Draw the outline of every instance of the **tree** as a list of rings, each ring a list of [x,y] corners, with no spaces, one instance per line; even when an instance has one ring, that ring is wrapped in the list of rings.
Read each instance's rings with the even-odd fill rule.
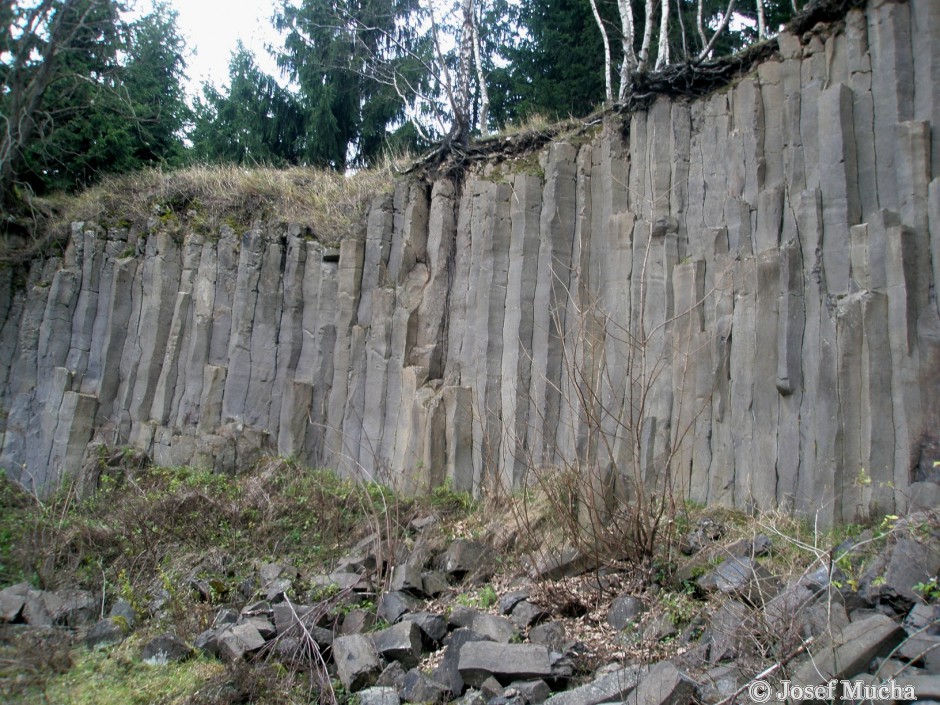
[[[122,17],[123,5],[109,0],[43,0],[28,7],[7,1],[1,16],[5,25],[2,67],[5,88],[0,97],[0,187],[5,207],[14,205],[16,186],[39,192],[85,186],[105,172],[123,172],[147,163],[176,161],[182,156],[181,131],[187,112],[180,81],[185,64],[182,56],[183,44],[175,26],[175,15],[164,5],[158,5],[153,13],[131,24]]]
[[[307,118],[295,97],[257,67],[252,53],[239,43],[229,62],[229,85],[225,94],[210,84],[203,85],[203,98],[196,101],[194,126],[190,134],[193,157],[198,160],[219,163],[286,165],[300,163],[304,153],[307,130]],[[315,134],[309,139],[318,139]]]
[[[428,69],[432,62],[430,38],[421,29],[419,0],[303,0],[298,5],[286,0],[274,16],[275,26],[285,34],[284,49],[278,56],[278,64],[299,88],[298,100],[307,117],[310,138],[306,143],[303,158],[306,162],[342,170],[349,164],[367,165],[386,148],[389,130],[404,124],[412,97],[428,93],[431,79]]]
[[[162,162],[171,165],[181,163],[185,156],[185,150],[182,140],[183,131],[192,116],[183,88],[185,75],[185,43],[177,28],[177,12],[164,2],[155,4],[152,12],[131,25],[132,36],[128,62],[121,74],[125,103],[131,110],[128,126],[135,134],[134,160],[140,163]]]
[[[541,114],[551,119],[562,117],[586,115],[605,99],[604,45],[589,3],[585,0],[545,0],[537,3],[523,3],[510,21],[516,26],[515,33],[524,39],[499,50],[505,65],[490,72],[490,93],[493,97],[493,114],[497,123],[523,119],[534,114]],[[610,12],[607,3],[598,2],[598,9],[605,25],[610,23]]]
[[[115,67],[113,48],[119,8],[113,3],[95,0],[43,0],[29,8],[9,1],[4,6],[4,86],[2,97],[3,134],[0,138],[0,189],[5,205],[10,203],[15,183],[23,170],[29,152],[65,118],[87,102],[100,86],[94,78],[111,76]]]
[[[772,29],[786,22],[797,9],[795,0],[789,3],[784,0],[644,0],[640,12],[638,0],[616,0],[620,19],[621,58],[618,100],[625,101],[632,92],[636,77],[653,70],[659,71],[676,62],[700,63],[712,57],[732,54],[757,41],[769,38]],[[737,19],[738,29],[728,29],[732,18]],[[658,31],[654,36],[653,27],[658,23]]]

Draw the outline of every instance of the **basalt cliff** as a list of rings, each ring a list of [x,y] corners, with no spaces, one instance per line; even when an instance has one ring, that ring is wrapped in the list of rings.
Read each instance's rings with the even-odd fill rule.
[[[126,228],[76,222],[64,255],[33,260],[27,272],[0,271],[0,466],[26,486],[47,487],[93,463],[101,446],[135,445],[163,464],[194,464],[229,471],[270,452],[417,491],[449,480],[456,489],[519,488],[533,472],[588,472],[604,493],[666,475],[677,492],[692,500],[749,509],[781,506],[838,523],[905,508],[915,494],[931,492],[940,443],[940,2],[873,0],[838,20],[779,36],[769,57],[725,87],[698,98],[665,95],[527,153],[478,163],[436,177],[403,179],[371,204],[362,237],[344,240],[337,249],[295,226],[268,224],[206,233],[167,228],[160,220]]]

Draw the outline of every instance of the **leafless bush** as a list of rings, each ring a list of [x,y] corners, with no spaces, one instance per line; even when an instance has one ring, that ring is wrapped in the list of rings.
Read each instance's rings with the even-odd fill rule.
[[[531,533],[535,519],[531,510],[545,504],[566,538],[596,565],[627,565],[645,571],[651,580],[657,567],[670,563],[676,540],[676,520],[689,490],[692,436],[697,420],[710,403],[711,393],[699,390],[691,362],[706,344],[701,333],[703,304],[712,292],[676,292],[675,313],[656,309],[649,300],[653,266],[651,255],[653,236],[634,252],[636,281],[628,321],[620,321],[587,286],[564,286],[556,275],[559,303],[552,312],[551,331],[558,352],[560,375],[534,374],[529,399],[530,421],[522,436],[516,429],[506,428],[506,440],[523,453],[529,470],[518,514],[522,525]]]

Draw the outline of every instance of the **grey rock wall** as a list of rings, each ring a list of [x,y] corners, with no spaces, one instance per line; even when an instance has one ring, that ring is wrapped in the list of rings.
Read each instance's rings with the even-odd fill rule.
[[[0,272],[0,407],[3,411],[1,465],[27,486],[43,487],[80,468],[100,443],[137,445],[163,464],[191,463],[226,472],[273,451],[416,492],[449,479],[458,490],[513,487],[558,468],[582,472],[603,496],[669,481],[690,499],[747,508],[784,506],[831,523],[905,508],[910,484],[931,471],[940,428],[940,3],[873,1],[839,25],[779,38],[779,55],[728,88],[694,101],[659,97],[647,110],[609,121],[591,138],[553,143],[541,153],[471,170],[461,182],[406,183],[374,199],[362,238],[327,249],[295,227],[282,226],[179,236],[152,226],[131,232],[76,224],[65,256],[32,263],[24,285]]]

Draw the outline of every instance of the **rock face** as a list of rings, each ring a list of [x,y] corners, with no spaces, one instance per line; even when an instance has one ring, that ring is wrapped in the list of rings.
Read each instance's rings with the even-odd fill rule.
[[[414,492],[449,479],[456,490],[478,491],[489,480],[518,486],[527,467],[573,466],[585,454],[610,482],[669,470],[690,499],[745,508],[785,505],[833,523],[906,508],[911,482],[927,477],[940,417],[940,265],[940,7],[932,0],[908,0],[854,9],[833,32],[780,36],[778,55],[729,88],[692,102],[661,97],[620,124],[614,117],[588,141],[553,143],[535,158],[472,170],[459,182],[399,183],[392,194],[374,199],[363,239],[343,242],[337,255],[292,226],[171,235],[156,221],[143,231],[75,224],[65,255],[35,262],[22,277],[0,271],[0,465],[26,486],[48,487],[95,458],[95,442],[134,445],[162,464],[193,464],[226,471],[271,451],[371,478],[391,468],[390,482]],[[591,416],[576,403],[575,384],[591,384],[608,433],[622,426],[640,441],[636,447],[617,436],[608,453],[585,446]]]

